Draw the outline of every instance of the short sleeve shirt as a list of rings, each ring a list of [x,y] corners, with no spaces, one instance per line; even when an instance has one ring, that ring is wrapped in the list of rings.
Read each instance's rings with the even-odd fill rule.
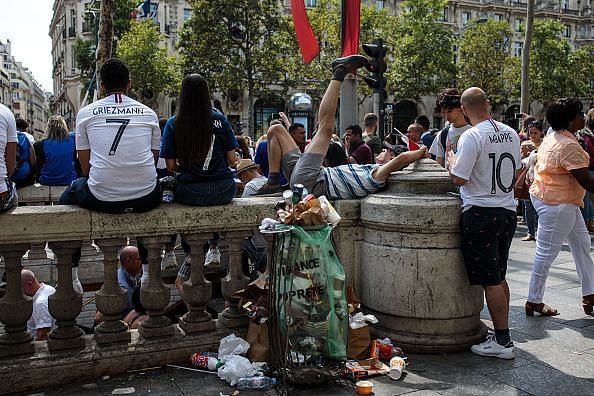
[[[13,114],[9,108],[1,104],[0,105],[0,194],[8,190],[5,181],[8,177],[7,167],[5,160],[5,152],[7,143],[17,143],[17,132],[15,118]]]
[[[128,313],[134,309],[134,306],[132,302],[132,295],[134,289],[138,283],[138,279],[130,275],[123,267],[119,267],[117,273],[118,279],[118,283],[121,287],[125,289],[127,293],[127,305],[125,309],[122,313],[122,317],[125,317]]]
[[[90,170],[88,184],[91,193],[100,201],[116,202],[135,199],[148,195],[155,189],[157,175],[152,150],[158,150],[161,138],[157,115],[152,109],[122,94],[116,93],[89,105],[79,111],[76,123],[76,150],[90,150]]]
[[[195,183],[212,181],[233,178],[233,175],[227,164],[225,152],[233,151],[238,145],[235,135],[229,122],[223,114],[213,110],[212,115],[214,141],[205,161],[201,163],[194,163],[191,165],[181,163],[178,168],[179,175],[178,180],[183,183]],[[179,159],[176,147],[175,138],[175,116],[170,118],[167,122],[164,130],[161,148],[161,157],[167,159]]]
[[[584,189],[570,171],[577,169],[589,167],[589,155],[583,149],[574,135],[567,131],[561,130],[547,134],[537,152],[537,159],[534,172],[534,181],[531,186],[530,193],[547,204],[575,204],[582,207],[585,193]]]
[[[520,155],[520,140],[516,131],[506,125],[496,121],[488,119],[465,131],[459,139],[457,147],[457,160],[452,169],[452,174],[467,181],[460,189],[463,212],[473,206],[502,208],[515,211],[516,205],[513,192],[516,171],[522,167]]]
[[[374,162],[373,154],[370,147],[367,144],[363,143],[356,147],[350,154],[356,161],[359,165],[373,164]]]
[[[368,135],[363,138],[365,143],[370,147],[373,153],[377,155],[381,153],[382,149],[382,144],[380,138],[376,135]]]
[[[34,335],[36,334],[36,330],[44,328],[52,328],[54,324],[54,319],[49,312],[48,303],[48,297],[57,291],[51,286],[42,283],[40,287],[32,298],[33,302],[33,310],[32,315],[27,324],[27,330]]]
[[[446,140],[446,145],[445,150],[441,143],[441,135],[443,132],[443,130],[439,132],[433,141],[429,150],[429,153],[433,155],[437,158],[444,158],[444,165],[447,169],[447,157],[444,153],[449,150],[453,151],[453,153],[457,153],[457,149],[459,140],[462,134],[467,130],[471,128],[470,124],[458,128],[450,125],[448,129]]]

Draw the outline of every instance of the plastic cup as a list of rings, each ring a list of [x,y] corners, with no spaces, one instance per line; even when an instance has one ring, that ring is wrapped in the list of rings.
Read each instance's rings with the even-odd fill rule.
[[[396,380],[400,379],[405,366],[405,360],[398,356],[394,356],[390,361],[390,365],[389,363],[390,370],[388,374],[388,375],[391,379]]]

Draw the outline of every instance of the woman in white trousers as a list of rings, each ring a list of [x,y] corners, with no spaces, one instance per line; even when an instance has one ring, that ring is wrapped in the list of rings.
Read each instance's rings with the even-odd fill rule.
[[[576,132],[584,127],[584,115],[581,102],[571,99],[560,99],[551,105],[547,112],[547,120],[554,131],[546,136],[538,151],[535,172],[535,178],[530,190],[533,205],[538,215],[538,224],[537,243],[529,289],[528,299],[525,306],[526,315],[533,316],[535,311],[544,316],[555,316],[559,312],[543,303],[546,280],[550,267],[561,249],[563,242],[567,240],[575,262],[577,272],[582,288],[582,305],[586,314],[592,314],[594,305],[594,263],[590,255],[591,240],[580,210],[586,190],[594,192],[594,180],[588,172],[589,156],[580,146],[575,136]]]

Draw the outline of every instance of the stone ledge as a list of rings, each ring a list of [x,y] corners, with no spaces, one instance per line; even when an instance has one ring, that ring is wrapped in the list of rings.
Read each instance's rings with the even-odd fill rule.
[[[69,383],[95,379],[105,375],[115,375],[131,370],[160,366],[172,363],[188,361],[192,353],[202,351],[217,351],[220,339],[234,332],[238,336],[245,339],[246,329],[241,328],[231,331],[217,324],[216,330],[192,336],[177,335],[171,338],[149,341],[143,341],[139,339],[137,330],[131,330],[132,342],[126,346],[98,347],[91,336],[84,336],[85,347],[80,350],[52,353],[47,350],[47,344],[43,342],[35,342],[35,355],[31,357],[13,358],[9,360],[0,360],[0,376],[3,385],[0,394],[7,392],[24,392],[34,390],[40,386],[49,387],[61,385]]]
[[[38,184],[28,186],[17,189],[18,194],[19,204],[36,204],[57,203],[61,195],[67,186],[49,186]]]

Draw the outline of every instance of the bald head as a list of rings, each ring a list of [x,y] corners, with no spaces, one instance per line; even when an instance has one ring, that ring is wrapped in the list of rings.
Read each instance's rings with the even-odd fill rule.
[[[485,93],[481,88],[476,87],[472,87],[467,89],[462,93],[460,101],[463,113],[468,117],[473,125],[475,125],[489,118],[490,118],[489,108],[490,104]]]
[[[136,276],[140,273],[142,268],[141,261],[138,249],[136,246],[127,245],[122,248],[119,255],[120,263],[125,270],[132,276]]]
[[[24,268],[21,272],[21,286],[24,294],[28,296],[34,296],[37,291],[41,286],[33,272]]]

